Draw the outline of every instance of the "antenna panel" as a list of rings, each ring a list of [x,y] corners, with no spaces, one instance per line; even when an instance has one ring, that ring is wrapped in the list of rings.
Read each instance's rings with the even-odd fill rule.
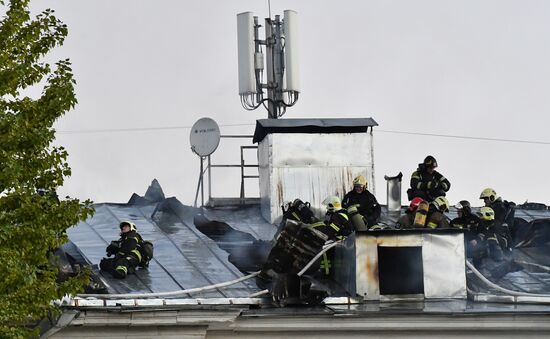
[[[286,79],[285,84],[286,86],[285,91],[293,91],[300,92],[299,64],[298,61],[299,54],[298,53],[298,35],[297,12],[290,10],[284,10],[284,24],[283,28],[285,36],[285,53]]]
[[[237,15],[238,52],[239,89],[239,95],[246,95],[256,93],[256,83],[254,66],[255,58],[254,26],[253,13],[251,12],[244,12]]]

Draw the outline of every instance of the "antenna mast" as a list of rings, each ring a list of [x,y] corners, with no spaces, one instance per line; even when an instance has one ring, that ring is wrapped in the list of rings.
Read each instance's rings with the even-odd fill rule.
[[[265,18],[265,39],[261,40],[259,36],[259,30],[261,26],[258,22],[258,17],[251,12],[245,12],[237,15],[238,29],[239,79],[239,93],[243,107],[248,110],[254,110],[262,105],[268,110],[268,118],[278,119],[284,115],[287,107],[291,107],[297,102],[300,92],[299,85],[297,31],[297,12],[285,9],[283,21],[278,14],[274,20],[270,18]],[[266,82],[262,84],[264,69],[264,54],[261,49],[265,45]]]

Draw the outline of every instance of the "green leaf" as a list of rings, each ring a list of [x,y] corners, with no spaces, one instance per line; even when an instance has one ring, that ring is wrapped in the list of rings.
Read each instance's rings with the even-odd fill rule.
[[[60,200],[55,192],[71,172],[66,160],[68,155],[64,148],[52,145],[55,138],[54,122],[73,108],[77,102],[74,87],[75,83],[69,59],[59,60],[53,67],[42,59],[54,48],[61,45],[68,33],[67,26],[54,16],[54,11],[47,9],[32,19],[29,13],[29,0],[0,1],[0,11],[5,14],[0,20],[0,298],[3,304],[0,310],[0,338],[23,338],[36,337],[39,331],[32,326],[38,320],[55,310],[50,301],[60,298],[67,293],[76,294],[82,289],[89,276],[87,272],[63,282],[58,282],[58,271],[52,251],[67,240],[66,229],[89,217],[93,211],[89,200],[82,202],[68,197]],[[41,96],[33,99],[20,95],[26,87],[44,84]]]

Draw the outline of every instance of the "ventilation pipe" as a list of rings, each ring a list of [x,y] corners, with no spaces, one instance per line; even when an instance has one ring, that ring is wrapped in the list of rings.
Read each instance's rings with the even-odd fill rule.
[[[401,172],[396,176],[392,177],[384,176],[384,178],[387,182],[387,207],[389,213],[395,213],[399,214],[401,210],[401,186],[402,178],[403,174]]]

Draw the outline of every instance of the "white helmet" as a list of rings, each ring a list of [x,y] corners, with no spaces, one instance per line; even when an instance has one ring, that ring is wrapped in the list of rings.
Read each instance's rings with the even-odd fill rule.
[[[339,197],[335,196],[329,196],[321,203],[326,206],[327,206],[327,210],[332,212],[333,211],[340,210],[342,207],[341,200]]]
[[[136,231],[137,229],[136,225],[133,222],[129,221],[122,221],[119,225],[119,229],[120,227],[121,231],[124,225],[128,225],[130,227],[130,231]]]

